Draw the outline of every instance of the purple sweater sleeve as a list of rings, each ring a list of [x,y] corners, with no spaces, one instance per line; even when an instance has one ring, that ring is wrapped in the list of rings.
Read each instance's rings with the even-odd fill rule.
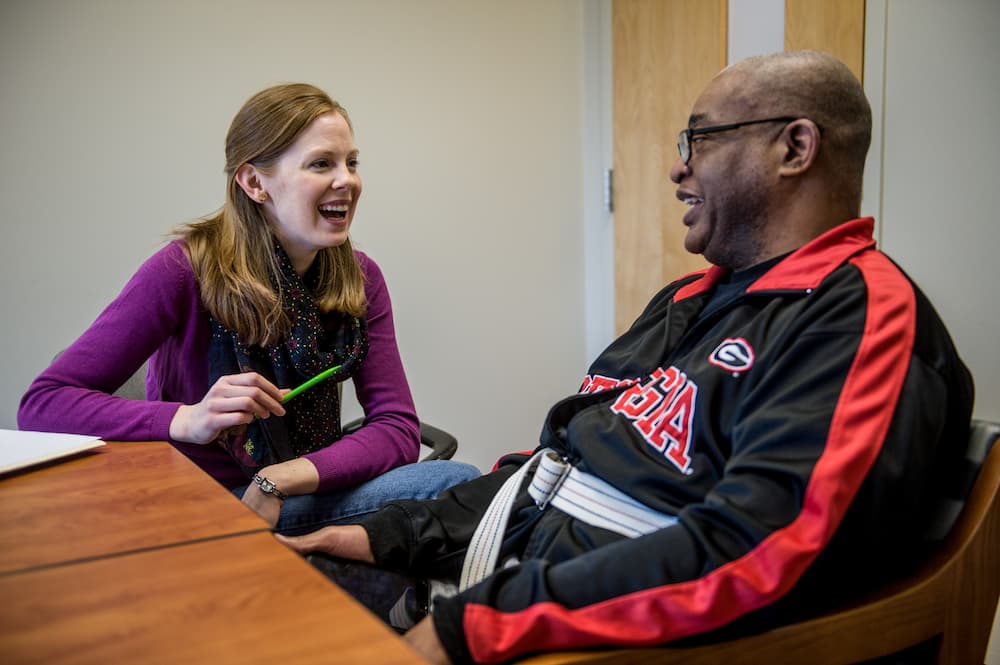
[[[357,431],[345,437],[333,445],[305,456],[317,467],[320,478],[319,490],[324,491],[356,485],[398,466],[416,461],[419,453],[419,423],[396,342],[390,297],[382,274],[376,263],[361,252],[356,252],[366,279],[366,294],[368,301],[369,353],[354,379],[356,393],[365,415],[364,425]]]
[[[91,326],[48,367],[29,387],[19,404],[18,423],[21,429],[88,434],[111,440],[167,440],[170,422],[180,403],[202,395],[189,383],[172,392],[180,393],[174,401],[151,400],[147,401],[129,400],[111,395],[156,351],[173,337],[175,346],[184,342],[185,321],[196,319],[200,301],[189,264],[179,244],[175,242],[168,245],[148,259]]]
[[[180,242],[175,240],[148,259],[94,323],[31,384],[20,402],[18,424],[21,429],[87,434],[114,441],[169,440],[169,425],[179,405],[198,403],[208,390],[208,356],[210,329],[195,277]],[[399,465],[415,461],[419,451],[419,425],[397,347],[388,292],[380,270],[371,259],[359,252],[358,257],[366,277],[370,343],[368,356],[355,379],[356,392],[366,415],[364,428],[329,447],[307,456],[319,470],[321,492],[356,485]],[[223,485],[233,487],[246,484],[246,477],[220,446],[170,442]],[[149,372],[146,379],[147,401],[129,400],[111,395],[149,358]]]

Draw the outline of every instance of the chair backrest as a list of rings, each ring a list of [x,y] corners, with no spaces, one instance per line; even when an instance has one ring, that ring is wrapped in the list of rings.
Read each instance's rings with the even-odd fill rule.
[[[114,394],[121,397],[138,400],[146,400],[146,393],[145,378],[146,378],[148,362],[142,365],[133,375],[129,377],[126,381]]]
[[[848,605],[811,619],[740,638],[692,647],[670,647],[546,654],[525,660],[523,665],[561,665],[566,663],[687,665],[781,663],[785,665],[851,665],[896,654],[917,645],[929,644],[939,665],[983,665],[1000,592],[1000,445],[996,444],[1000,431],[998,423],[973,421],[968,455],[982,459],[966,500],[946,538],[916,573],[890,584]]]
[[[951,531],[969,496],[986,458],[994,443],[1000,435],[1000,425],[984,420],[973,420],[970,429],[970,436],[967,443],[964,457],[952,477],[946,480],[942,499],[928,518],[925,539],[930,543],[941,543]]]

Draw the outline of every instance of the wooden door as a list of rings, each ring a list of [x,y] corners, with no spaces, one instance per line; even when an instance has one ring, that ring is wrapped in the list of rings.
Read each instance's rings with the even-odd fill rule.
[[[691,108],[703,85],[726,64],[726,0],[614,0],[612,7],[612,85],[615,254],[615,333],[620,333],[632,323],[655,292],[675,277],[707,265],[702,257],[688,254],[682,245],[686,230],[680,222],[686,207],[675,198],[676,187],[669,179],[669,170],[677,156],[677,135],[687,124]]]
[[[825,51],[837,57],[850,67],[853,73],[862,81],[864,48],[865,0],[785,0],[785,33],[784,48],[788,50],[809,49]]]

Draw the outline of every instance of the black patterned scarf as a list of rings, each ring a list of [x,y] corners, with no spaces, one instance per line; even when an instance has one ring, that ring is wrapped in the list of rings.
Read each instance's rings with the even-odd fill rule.
[[[244,344],[236,333],[210,317],[212,336],[209,354],[209,385],[213,385],[221,376],[251,371],[256,371],[280,388],[294,388],[331,367],[341,366],[330,378],[302,393],[285,405],[286,416],[254,420],[250,425],[233,428],[222,433],[217,441],[229,452],[249,477],[264,466],[296,458],[327,446],[341,438],[339,382],[352,377],[369,351],[366,319],[337,312],[320,313],[312,296],[318,283],[316,264],[300,279],[283,249],[275,241],[275,249],[280,271],[280,284],[275,286],[291,324],[290,333],[276,344],[266,347]]]

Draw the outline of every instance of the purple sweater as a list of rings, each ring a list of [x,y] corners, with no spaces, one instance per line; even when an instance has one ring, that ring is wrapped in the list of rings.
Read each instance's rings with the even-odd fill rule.
[[[202,304],[197,281],[180,241],[173,241],[148,259],[94,323],[31,384],[21,401],[17,417],[20,429],[84,434],[122,441],[169,440],[169,425],[179,405],[198,403],[208,391],[209,317]],[[369,352],[354,380],[357,397],[365,413],[365,426],[328,447],[306,456],[319,470],[319,492],[357,485],[397,466],[416,461],[419,450],[419,423],[396,343],[390,298],[383,276],[376,263],[361,252],[356,252],[364,276],[368,304]],[[170,442],[222,485],[233,487],[247,484],[247,478],[220,446]],[[146,382],[147,401],[128,400],[111,395],[149,358]]]

